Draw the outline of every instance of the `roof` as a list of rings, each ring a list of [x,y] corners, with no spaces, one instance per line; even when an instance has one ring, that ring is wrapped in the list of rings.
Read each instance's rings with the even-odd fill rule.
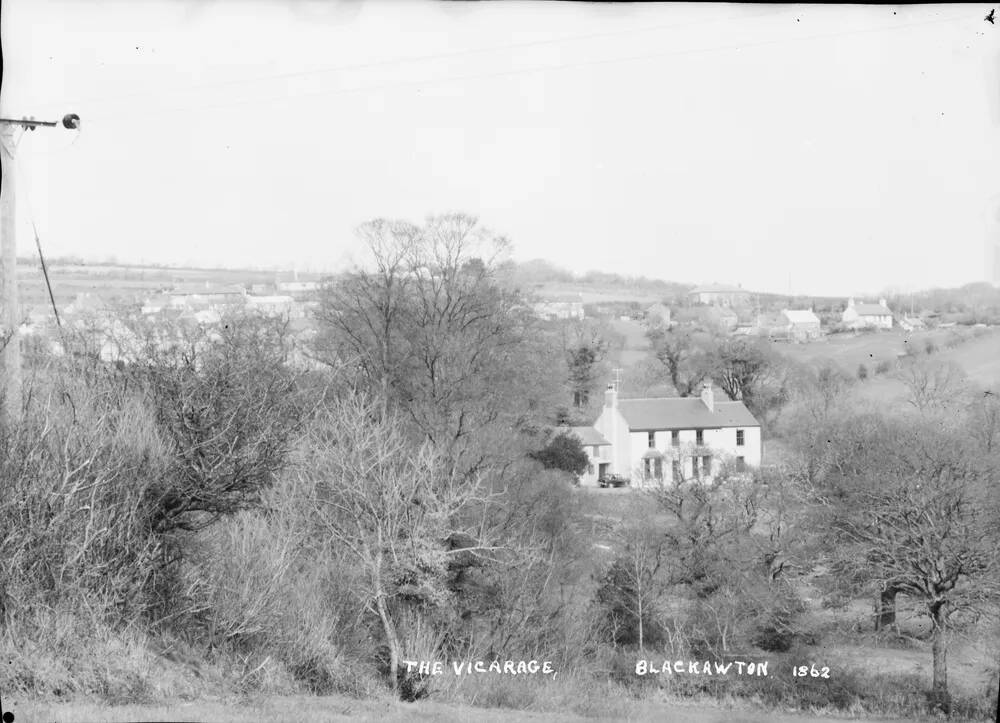
[[[715,401],[714,411],[710,411],[700,397],[686,397],[684,398],[661,398],[627,399],[618,401],[618,409],[628,424],[632,431],[674,429],[737,427],[753,427],[760,424],[740,401]]]
[[[611,443],[603,437],[594,427],[590,426],[589,427],[582,426],[578,427],[569,427],[568,431],[578,437],[584,446],[606,446]]]
[[[690,294],[707,293],[750,293],[745,290],[737,286],[722,284],[706,284],[701,286],[696,287],[689,292]]]
[[[853,307],[856,313],[860,316],[883,316],[892,314],[887,307],[877,304],[863,303],[853,305]]]
[[[248,304],[290,304],[294,303],[294,297],[283,295],[272,295],[270,296],[247,296],[246,300]]]
[[[783,314],[791,324],[816,324],[821,323],[819,319],[810,308],[806,310],[783,310]]]

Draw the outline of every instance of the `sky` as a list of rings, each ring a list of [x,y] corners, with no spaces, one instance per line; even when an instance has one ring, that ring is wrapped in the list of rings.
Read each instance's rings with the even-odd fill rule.
[[[984,22],[991,5],[851,6],[312,0],[5,0],[0,18],[5,63],[0,115],[56,119],[71,111],[82,116],[81,130],[43,129],[24,135],[18,146],[18,242],[22,254],[31,249],[33,218],[48,255],[192,265],[336,270],[357,257],[356,226],[376,216],[420,221],[431,214],[461,210],[512,241],[515,259],[543,258],[576,272],[597,270],[691,283],[726,282],[761,291],[844,296],[987,280],[991,246],[1000,241],[1000,26]]]

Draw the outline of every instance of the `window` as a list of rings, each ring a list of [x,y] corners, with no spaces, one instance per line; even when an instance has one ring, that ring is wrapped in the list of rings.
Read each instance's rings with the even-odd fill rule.
[[[671,445],[676,448],[680,446],[679,430],[671,430]]]
[[[743,429],[736,429],[736,446],[744,446],[745,436]]]
[[[700,446],[704,444],[704,430],[698,429],[696,432],[696,445]]]
[[[702,474],[705,476],[711,476],[711,456],[706,455],[702,457]]]
[[[736,468],[738,472],[742,472],[746,470],[745,457],[739,455],[736,459]]]
[[[663,476],[663,468],[662,459],[656,458],[654,466],[654,475],[657,480],[662,480]]]
[[[672,477],[674,482],[677,483],[681,482],[683,478],[681,463],[679,460],[674,460],[672,463]]]
[[[594,445],[593,448],[593,457],[597,459],[600,455],[600,449],[598,445]]]
[[[648,435],[648,448],[655,448],[655,432],[651,431],[647,433]]]

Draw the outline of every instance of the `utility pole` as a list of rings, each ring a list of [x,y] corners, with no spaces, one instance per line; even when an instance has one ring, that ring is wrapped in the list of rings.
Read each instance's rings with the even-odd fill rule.
[[[20,335],[20,308],[17,284],[16,203],[16,175],[15,162],[16,146],[19,138],[15,138],[15,129],[34,131],[38,126],[54,127],[61,124],[57,121],[39,121],[33,118],[12,119],[0,118],[0,168],[2,172],[0,184],[0,264],[2,268],[0,275],[0,300],[2,304],[3,346],[0,356],[2,363],[3,416],[8,425],[20,422],[22,410],[21,344]],[[79,115],[67,114],[61,121],[63,127],[70,130],[79,128]]]

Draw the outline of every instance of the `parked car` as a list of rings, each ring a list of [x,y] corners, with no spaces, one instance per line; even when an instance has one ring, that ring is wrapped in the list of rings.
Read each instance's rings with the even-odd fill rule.
[[[600,487],[605,488],[611,487],[618,488],[628,486],[629,480],[622,476],[615,474],[607,474],[600,477],[598,481]]]

